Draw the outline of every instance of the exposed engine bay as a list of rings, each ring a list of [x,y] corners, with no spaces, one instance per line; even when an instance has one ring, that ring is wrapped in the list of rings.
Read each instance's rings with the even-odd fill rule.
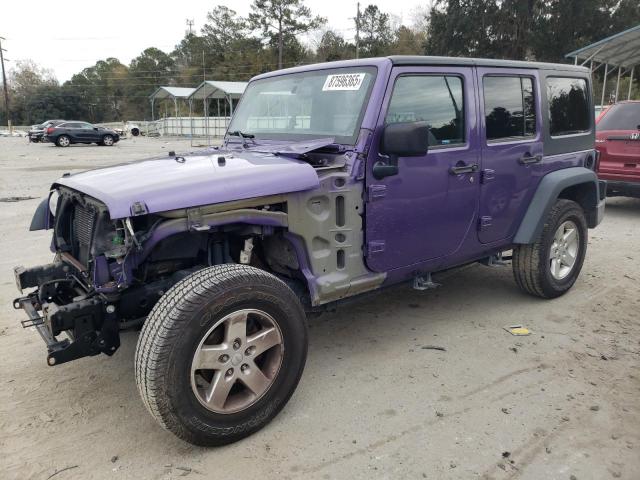
[[[119,346],[119,329],[138,327],[161,296],[173,285],[200,268],[225,263],[245,263],[265,268],[262,238],[273,235],[279,219],[286,215],[278,204],[240,210],[260,221],[261,216],[275,225],[222,224],[216,227],[216,216],[224,218],[224,212],[209,212],[206,208],[193,211],[170,212],[161,215],[151,214],[112,220],[105,204],[91,197],[63,186],[52,192],[50,203],[53,232],[52,249],[56,254],[54,262],[48,265],[26,269],[19,267],[15,270],[17,285],[22,289],[37,287],[35,291],[15,302],[14,307],[26,309],[30,318],[22,325],[37,327],[49,348],[48,362],[51,366],[80,357],[100,353],[113,354]],[[270,264],[283,275],[295,275],[288,265],[271,259]],[[55,338],[64,332],[70,338],[59,341]],[[272,249],[280,248],[272,241]]]

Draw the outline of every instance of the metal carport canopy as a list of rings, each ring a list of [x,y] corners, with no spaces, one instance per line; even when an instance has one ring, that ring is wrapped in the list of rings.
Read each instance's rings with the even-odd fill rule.
[[[576,59],[576,63],[583,58],[583,64],[589,61],[593,61],[620,67],[630,68],[640,63],[640,24],[629,29],[611,36],[587,46],[569,53],[564,57]]]
[[[188,99],[190,111],[189,115],[192,119],[192,106],[194,100],[202,100],[203,104],[203,108],[206,125],[207,138],[209,138],[209,104],[211,99],[217,99],[217,113],[216,122],[220,122],[220,100],[225,100],[229,105],[230,116],[233,116],[233,107],[234,101],[240,99],[248,83],[244,82],[216,81],[203,81],[192,93]],[[225,123],[225,131],[227,125]]]
[[[189,100],[200,99],[215,98],[226,99],[224,98],[238,99],[241,97],[247,85],[247,82],[214,81],[204,81],[189,95]]]
[[[604,69],[602,90],[600,106],[604,106],[607,80],[608,75],[617,69],[617,81],[615,91],[615,103],[618,100],[621,76],[629,72],[630,78],[627,99],[631,99],[635,68],[640,62],[640,24],[624,31],[567,54],[566,58],[573,58],[576,66],[581,59],[584,66],[589,61],[590,69],[592,74],[604,64]],[[600,64],[594,67],[594,63]]]
[[[185,87],[181,87],[161,86],[156,89],[149,97],[152,99],[158,99],[160,100],[169,98],[178,99],[186,99],[194,92],[195,88]]]
[[[180,99],[187,100],[195,89],[188,87],[181,87],[161,86],[156,89],[149,97],[151,104],[152,121],[155,117],[154,105],[156,100],[173,99],[175,111],[175,116],[178,117],[178,100]]]

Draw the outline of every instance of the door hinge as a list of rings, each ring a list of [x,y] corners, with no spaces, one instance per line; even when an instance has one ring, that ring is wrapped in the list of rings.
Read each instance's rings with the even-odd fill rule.
[[[373,201],[373,200],[385,197],[387,188],[386,185],[380,184],[374,184],[368,186],[367,191],[367,197],[368,201]]]
[[[485,184],[495,179],[495,170],[489,169],[483,169],[481,173],[481,178],[480,180],[482,184]]]
[[[379,240],[375,241],[371,241],[367,243],[367,247],[366,256],[371,256],[372,254],[379,253],[383,252],[385,248],[385,241],[383,240]]]
[[[490,227],[491,227],[493,218],[490,216],[481,216],[479,219],[479,228],[480,230],[484,230]]]

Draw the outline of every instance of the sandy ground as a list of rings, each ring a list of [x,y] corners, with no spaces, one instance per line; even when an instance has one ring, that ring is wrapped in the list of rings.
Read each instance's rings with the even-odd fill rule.
[[[518,291],[509,267],[471,266],[442,278],[443,287],[421,293],[403,285],[310,322],[310,348],[306,371],[295,395],[279,416],[258,434],[231,446],[208,450],[185,444],[158,426],[141,404],[134,381],[133,366],[136,332],[125,333],[117,355],[86,358],[56,367],[45,366],[45,346],[35,331],[21,329],[22,314],[11,309],[11,300],[18,295],[11,270],[16,263],[29,266],[50,261],[48,233],[26,231],[38,200],[0,201],[0,358],[0,479],[75,479],[256,478],[301,478],[560,479],[640,479],[640,200],[612,199],[603,224],[591,234],[588,255],[580,279],[567,295],[554,301],[538,300]],[[49,145],[27,145],[24,139],[0,138],[0,197],[41,197],[55,178],[66,171],[110,164],[190,147],[188,142],[138,138],[124,141],[112,148],[77,146],[62,150]],[[512,337],[501,327],[522,322],[535,333],[528,337]],[[427,345],[445,346],[446,352],[421,348]]]

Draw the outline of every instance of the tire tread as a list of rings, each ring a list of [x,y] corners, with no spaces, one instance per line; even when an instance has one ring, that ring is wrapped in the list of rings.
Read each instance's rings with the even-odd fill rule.
[[[142,327],[135,352],[135,379],[142,400],[149,413],[165,428],[184,440],[197,444],[223,444],[229,441],[205,441],[183,425],[174,413],[169,403],[165,374],[168,369],[172,349],[177,339],[182,333],[189,314],[198,310],[201,305],[197,299],[203,300],[238,287],[246,286],[248,282],[254,285],[269,285],[290,292],[291,299],[296,305],[299,314],[304,318],[304,313],[294,293],[279,279],[267,272],[249,266],[236,264],[224,264],[199,270],[176,284],[163,295],[153,308]],[[215,431],[215,435],[222,436],[239,432]]]
[[[546,256],[544,239],[549,235],[561,216],[573,213],[584,220],[584,213],[580,205],[570,199],[557,199],[546,218],[542,231],[534,243],[519,245],[513,249],[512,267],[515,281],[519,288],[532,295],[544,298],[553,298],[565,292],[552,292],[545,288],[545,271],[542,264],[543,260]],[[581,248],[586,249],[586,237]]]

